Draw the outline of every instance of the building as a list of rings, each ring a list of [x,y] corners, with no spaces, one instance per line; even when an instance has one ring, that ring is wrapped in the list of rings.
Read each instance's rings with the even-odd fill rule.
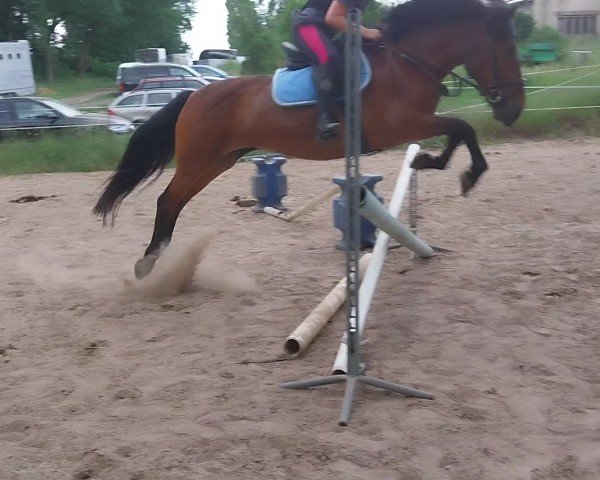
[[[551,26],[566,35],[591,36],[599,36],[599,31],[598,18],[600,15],[600,0],[530,0],[522,9],[533,16],[538,26]]]

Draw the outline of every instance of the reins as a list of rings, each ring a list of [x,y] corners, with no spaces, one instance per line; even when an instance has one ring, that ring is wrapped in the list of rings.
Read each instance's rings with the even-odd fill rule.
[[[494,66],[494,81],[486,87],[482,87],[478,83],[458,74],[452,70],[435,65],[420,57],[402,52],[390,43],[384,41],[383,46],[389,49],[390,52],[399,57],[420,71],[434,83],[439,85],[440,93],[443,96],[451,96],[448,89],[436,76],[434,72],[436,71],[443,74],[442,78],[449,76],[461,83],[471,86],[478,91],[480,95],[486,98],[490,103],[495,104],[499,103],[504,99],[503,88],[515,85],[524,85],[524,79],[512,81],[501,81],[502,77],[496,52],[495,43],[492,43],[492,55]]]

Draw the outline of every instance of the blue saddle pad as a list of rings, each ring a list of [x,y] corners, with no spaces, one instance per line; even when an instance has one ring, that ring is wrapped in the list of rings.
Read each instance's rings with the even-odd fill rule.
[[[316,104],[316,91],[313,80],[311,67],[307,67],[299,70],[290,70],[286,68],[278,69],[275,73],[272,82],[272,96],[274,101],[279,105],[285,107],[312,105]],[[363,52],[361,64],[361,90],[365,88],[371,81],[371,70],[369,60]]]

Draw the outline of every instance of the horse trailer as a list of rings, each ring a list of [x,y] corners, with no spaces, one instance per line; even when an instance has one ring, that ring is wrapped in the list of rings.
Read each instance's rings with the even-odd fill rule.
[[[29,43],[26,39],[16,41],[0,42],[0,96],[26,96],[35,94],[35,83],[31,59]]]

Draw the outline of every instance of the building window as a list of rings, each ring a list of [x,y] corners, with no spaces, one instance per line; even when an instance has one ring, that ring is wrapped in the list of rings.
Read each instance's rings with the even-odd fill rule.
[[[559,16],[558,21],[558,28],[561,33],[569,35],[595,35],[597,32],[597,15],[570,15],[568,16]]]

